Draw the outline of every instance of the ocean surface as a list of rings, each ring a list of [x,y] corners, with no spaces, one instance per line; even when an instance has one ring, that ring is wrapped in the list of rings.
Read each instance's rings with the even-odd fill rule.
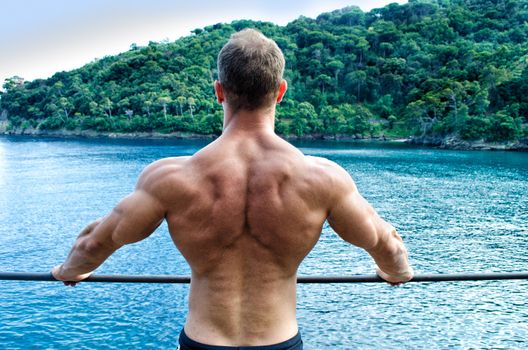
[[[306,154],[326,157],[342,165],[354,178],[360,191],[386,219],[397,227],[408,247],[416,273],[513,272],[528,271],[528,153],[446,151],[390,144],[327,143],[305,142],[296,144]],[[150,162],[163,157],[193,154],[206,143],[200,141],[73,140],[1,136],[0,141],[0,272],[46,272],[64,260],[77,235],[86,224],[110,211],[118,200],[133,190],[138,174]],[[298,318],[306,349],[528,349],[528,281],[485,281],[475,282],[412,283],[397,287],[381,284],[307,284],[298,286]],[[0,281],[0,349],[174,349],[186,316],[188,285],[83,283],[74,288],[65,287],[61,283]],[[114,274],[189,274],[189,268],[172,244],[165,224],[146,240],[123,248],[100,267],[97,273]],[[343,242],[326,224],[320,241],[300,267],[299,274],[373,274],[373,263],[366,253]]]

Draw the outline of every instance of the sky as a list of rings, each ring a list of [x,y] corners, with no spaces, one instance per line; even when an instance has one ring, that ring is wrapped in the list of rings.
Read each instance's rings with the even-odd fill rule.
[[[189,35],[191,30],[222,22],[227,23],[239,19],[248,19],[272,22],[283,26],[301,16],[316,18],[319,14],[354,5],[359,6],[364,12],[395,2],[405,4],[406,0],[376,0],[372,1],[358,0],[225,0],[221,1],[207,0],[181,1],[175,0],[3,0],[0,15],[0,87],[6,78],[17,75],[27,80],[49,77],[58,71],[75,69],[98,58],[127,51],[134,42],[139,46],[147,45],[149,41],[175,40],[180,37]]]

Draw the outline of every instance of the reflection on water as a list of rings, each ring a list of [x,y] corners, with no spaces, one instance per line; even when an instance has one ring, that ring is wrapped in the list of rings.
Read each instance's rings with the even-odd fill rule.
[[[412,262],[418,273],[527,271],[528,264],[528,153],[442,151],[396,144],[349,144],[304,142],[299,144],[305,154],[326,157],[340,164],[352,174],[361,192],[382,214],[398,228],[408,245]],[[0,271],[45,271],[63,260],[76,235],[85,224],[109,211],[118,200],[132,190],[139,172],[150,162],[162,157],[191,154],[204,145],[204,141],[65,140],[0,137]],[[528,281],[490,281],[411,284],[396,288],[380,284],[300,285],[298,289],[298,321],[308,349],[396,349],[493,348],[522,349],[528,346]],[[187,285],[165,285],[82,284],[74,290],[52,283],[0,282],[0,348],[106,349],[139,348],[175,348],[178,334],[185,320]],[[161,274],[189,274],[189,268],[174,248],[164,224],[151,238],[123,249],[109,259],[97,272],[104,273]],[[300,267],[301,274],[354,274],[373,273],[373,264],[367,254],[346,244],[326,224],[320,241]]]

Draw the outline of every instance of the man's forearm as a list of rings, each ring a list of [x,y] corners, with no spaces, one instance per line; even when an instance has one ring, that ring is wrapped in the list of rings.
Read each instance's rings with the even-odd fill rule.
[[[73,280],[79,279],[82,275],[89,274],[103,263],[118,247],[112,242],[107,242],[99,240],[94,234],[94,232],[101,223],[101,220],[96,220],[85,228],[78,237],[67,258],[58,271],[60,279],[67,279],[71,278]]]

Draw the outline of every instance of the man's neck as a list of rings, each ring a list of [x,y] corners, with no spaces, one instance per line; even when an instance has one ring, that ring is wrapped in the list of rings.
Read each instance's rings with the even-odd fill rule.
[[[224,118],[223,135],[246,134],[274,134],[275,112],[275,105],[269,107],[251,111],[245,110],[239,110],[233,113],[228,106],[224,106]]]

